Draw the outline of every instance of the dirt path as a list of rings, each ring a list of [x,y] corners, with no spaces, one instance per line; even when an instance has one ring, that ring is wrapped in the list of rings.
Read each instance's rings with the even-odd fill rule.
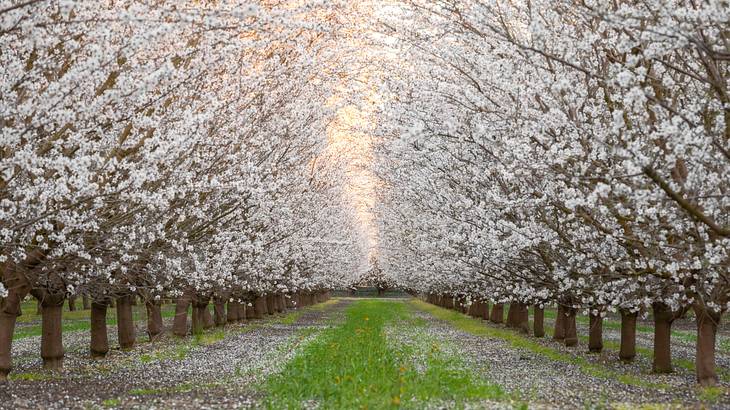
[[[16,367],[13,381],[7,386],[0,386],[0,409],[61,409],[118,407],[127,408],[244,408],[253,406],[257,399],[255,385],[287,361],[298,344],[306,343],[350,302],[338,301],[305,309],[300,313],[290,313],[244,324],[229,325],[222,330],[209,330],[203,337],[179,339],[170,336],[154,343],[139,343],[132,351],[113,350],[107,359],[94,361],[87,354],[89,335],[87,331],[71,332],[64,335],[66,355],[63,372],[51,373],[43,371],[38,353],[40,348],[40,337],[29,337],[14,342],[13,351]],[[116,345],[116,331],[110,326],[109,331],[110,345]],[[138,340],[147,340],[139,325]]]

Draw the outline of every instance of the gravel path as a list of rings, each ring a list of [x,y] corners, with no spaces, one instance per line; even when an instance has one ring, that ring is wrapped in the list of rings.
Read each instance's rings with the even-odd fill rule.
[[[181,340],[170,336],[153,343],[140,343],[127,353],[114,348],[107,359],[93,360],[88,355],[89,331],[71,332],[64,335],[66,354],[63,371],[59,373],[42,371],[39,355],[40,337],[25,338],[14,342],[13,349],[16,379],[7,386],[0,386],[0,409],[80,409],[109,407],[124,408],[253,408],[259,398],[254,387],[268,375],[277,371],[291,356],[297,347],[311,340],[318,331],[328,326],[334,316],[341,312],[347,301],[306,308],[294,324],[283,324],[277,317],[226,326],[224,330],[209,330],[201,340],[190,337]],[[118,345],[116,330],[110,325],[109,336],[111,346]],[[146,340],[142,324],[138,322],[138,341]]]
[[[704,408],[698,399],[693,376],[685,371],[670,375],[654,375],[647,372],[647,360],[640,358],[636,363],[626,365],[613,358],[616,354],[592,355],[585,353],[583,348],[568,348],[547,338],[542,339],[530,338],[543,346],[623,375],[628,374],[637,376],[644,382],[667,386],[663,388],[642,387],[626,384],[614,378],[598,377],[587,373],[577,364],[549,359],[543,355],[524,349],[517,349],[501,338],[478,336],[459,330],[447,322],[440,320],[425,312],[415,311],[415,315],[427,321],[431,336],[459,347],[468,363],[492,382],[498,384],[509,391],[516,391],[530,404],[530,408],[577,408],[618,407],[635,408],[640,404],[661,404],[666,407],[673,406],[677,408]],[[730,401],[727,395],[714,403],[713,408],[730,408]],[[484,322],[485,326],[495,326]]]

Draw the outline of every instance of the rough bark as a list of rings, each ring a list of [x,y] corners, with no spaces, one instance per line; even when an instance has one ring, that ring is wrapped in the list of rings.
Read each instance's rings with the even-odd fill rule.
[[[190,295],[186,292],[176,300],[175,312],[175,316],[173,322],[173,334],[180,337],[185,337],[188,333],[188,322],[187,318],[188,314],[188,309],[191,303],[191,299]]]
[[[151,300],[152,301],[146,301],[145,303],[147,315],[147,331],[150,341],[155,341],[163,332],[163,322],[160,302]]]
[[[621,310],[621,339],[619,356],[620,360],[628,362],[633,361],[636,355],[636,351],[635,347],[636,343],[636,323],[638,312],[632,312]]]
[[[565,314],[564,323],[565,335],[564,342],[566,346],[571,347],[576,346],[578,342],[576,323],[576,309],[571,307],[565,307]]]
[[[136,332],[133,315],[132,304],[133,296],[129,295],[118,297],[116,306],[117,314],[117,320],[118,336],[120,347],[124,350],[130,349],[134,346],[136,338]]]
[[[603,318],[598,314],[595,315],[591,313],[589,315],[589,340],[588,345],[590,353],[598,353],[602,352],[603,346],[602,334]]]
[[[108,302],[104,301],[95,302],[91,303],[90,322],[90,334],[91,338],[90,345],[90,355],[95,358],[105,357],[109,351],[108,335],[106,318],[108,306]]]
[[[502,323],[504,318],[504,311],[503,313],[504,305],[502,304],[494,304],[492,310],[490,319],[493,323],[498,324]]]
[[[72,298],[71,296],[68,300],[69,311],[76,311],[76,298],[74,295]]]
[[[558,305],[554,327],[553,339],[557,341],[563,342],[565,338],[565,310],[562,305]]]
[[[696,315],[697,331],[696,358],[696,377],[699,384],[705,387],[716,386],[719,381],[716,370],[715,351],[717,328],[720,322],[721,314],[711,312],[704,307],[697,304],[692,307]]]
[[[542,338],[545,334],[544,325],[544,309],[535,304],[533,314],[533,328],[534,336],[538,338]]]

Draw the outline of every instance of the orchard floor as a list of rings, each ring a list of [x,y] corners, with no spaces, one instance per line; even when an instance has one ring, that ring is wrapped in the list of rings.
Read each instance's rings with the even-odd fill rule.
[[[599,355],[586,354],[585,340],[576,348],[566,348],[549,338],[537,339],[413,299],[371,299],[337,298],[318,305],[254,321],[209,330],[205,334],[184,339],[166,337],[153,343],[146,342],[143,314],[138,319],[139,344],[129,351],[113,350],[105,360],[91,360],[87,353],[89,339],[82,312],[65,322],[64,343],[67,352],[63,372],[43,372],[38,354],[40,343],[32,319],[25,320],[12,348],[16,367],[10,385],[0,386],[0,408],[85,408],[303,408],[352,409],[407,408],[730,408],[730,330],[722,327],[717,350],[722,386],[703,390],[695,386],[692,372],[693,344],[691,328],[685,323],[679,323],[672,339],[676,373],[668,375],[651,375],[651,327],[645,322],[638,328],[638,359],[632,364],[619,363],[616,352],[618,337],[615,320],[609,319],[604,326],[606,351]],[[111,345],[117,344],[113,325],[109,327]],[[586,334],[585,324],[579,320],[579,332]],[[552,312],[547,312],[547,326]]]

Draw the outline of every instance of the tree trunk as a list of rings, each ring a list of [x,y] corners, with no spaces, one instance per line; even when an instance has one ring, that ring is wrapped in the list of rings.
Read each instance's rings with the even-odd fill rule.
[[[191,299],[190,295],[186,292],[176,300],[175,315],[173,323],[173,334],[180,337],[185,337],[188,332],[188,322],[187,317],[188,313],[188,309],[191,303]]]
[[[214,317],[215,325],[219,327],[221,326],[225,326],[227,319],[225,308],[225,302],[222,300],[216,300],[214,303]]]
[[[448,309],[453,309],[454,307],[454,298],[450,296],[445,296],[444,301],[445,301],[445,305],[444,307]]]
[[[117,298],[117,318],[118,338],[121,349],[125,350],[130,349],[134,346],[136,338],[136,332],[133,315],[132,304],[132,300],[133,296],[128,295]]]
[[[720,322],[721,314],[713,313],[696,303],[693,307],[696,316],[697,328],[696,361],[696,375],[698,383],[703,387],[716,386],[719,380],[716,372],[715,363],[715,349],[717,328]]]
[[[17,316],[20,314],[21,302],[30,291],[30,285],[25,276],[20,274],[13,268],[8,265],[0,266],[3,270],[3,283],[8,292],[7,298],[0,298],[0,384],[6,383],[8,375],[12,369],[12,361],[11,352],[12,342]]]
[[[255,309],[252,302],[247,300],[243,303],[239,309],[239,311],[243,313],[246,320],[250,320],[255,318],[256,314]],[[241,309],[245,309],[244,310],[240,310]]]
[[[0,384],[6,383],[8,375],[12,369],[11,351],[14,329],[18,311],[19,303],[14,303],[7,298],[3,301],[0,301],[4,306],[0,310]]]
[[[654,303],[652,306],[654,321],[654,351],[652,369],[653,373],[669,373],[673,372],[671,361],[671,326],[674,319],[674,314],[668,306],[662,303]]]
[[[516,311],[516,306],[514,302],[511,302],[509,305],[507,314],[506,325],[507,327],[512,328],[516,327],[516,321],[515,317]]]
[[[266,298],[266,311],[268,315],[272,315],[276,312],[275,305],[275,300],[274,295],[267,295]]]
[[[242,319],[242,318],[239,317],[239,311],[238,302],[230,302],[230,300],[227,304],[226,322],[230,323],[234,323]]]
[[[104,301],[100,302],[94,302],[91,304],[90,321],[90,333],[91,338],[90,347],[90,353],[92,357],[97,358],[104,357],[108,354],[109,350],[108,336],[106,319],[108,306],[107,302]]]
[[[636,344],[636,322],[638,314],[637,312],[631,313],[632,312],[621,310],[621,339],[619,356],[620,360],[628,362],[633,361],[636,355],[635,342]]]
[[[482,302],[482,309],[480,317],[484,320],[489,320],[490,311],[489,309],[489,305],[487,301],[483,301],[485,302]]]
[[[538,338],[542,338],[545,334],[544,325],[544,309],[539,307],[538,305],[535,305],[533,315],[533,328],[534,336]]]
[[[69,297],[68,301],[69,311],[76,311],[76,297],[74,296],[70,297]]]
[[[385,289],[377,288],[377,293],[378,297],[380,297],[384,296],[385,291],[383,290]]]
[[[202,334],[204,330],[204,325],[205,321],[204,316],[203,307],[194,302],[192,312],[192,334],[197,335]]]
[[[90,308],[90,301],[88,295],[84,294],[82,296],[82,306],[84,310],[89,310]]]
[[[603,348],[602,331],[603,319],[600,315],[600,313],[595,315],[589,312],[589,353],[601,353]]]
[[[571,347],[578,345],[578,341],[576,323],[576,308],[569,307],[564,309],[566,314],[564,319],[565,337],[564,341],[566,346]]]
[[[563,342],[566,334],[565,329],[565,310],[562,305],[558,304],[556,316],[555,320],[554,329],[553,339],[557,341]]]
[[[209,308],[208,303],[201,307],[201,309],[204,329],[209,329],[214,327],[215,325],[214,321]]]
[[[247,305],[244,303],[240,303],[235,307],[238,311],[238,312],[237,316],[241,322],[245,321],[247,317],[247,311],[246,313]]]
[[[493,323],[498,324],[502,323],[504,318],[504,311],[503,313],[504,305],[502,304],[494,304],[492,310],[491,315],[491,319],[490,319]]]
[[[162,334],[163,330],[163,322],[160,302],[156,301],[147,301],[145,303],[147,315],[147,324],[148,334],[150,341],[154,341]]]
[[[253,317],[256,319],[263,319],[266,309],[266,301],[264,297],[260,296],[259,296],[254,299],[253,304]]]
[[[43,360],[43,368],[51,370],[57,370],[62,368],[63,364],[64,352],[62,340],[62,328],[63,296],[50,296],[43,299],[42,328],[41,351],[41,356]]]

